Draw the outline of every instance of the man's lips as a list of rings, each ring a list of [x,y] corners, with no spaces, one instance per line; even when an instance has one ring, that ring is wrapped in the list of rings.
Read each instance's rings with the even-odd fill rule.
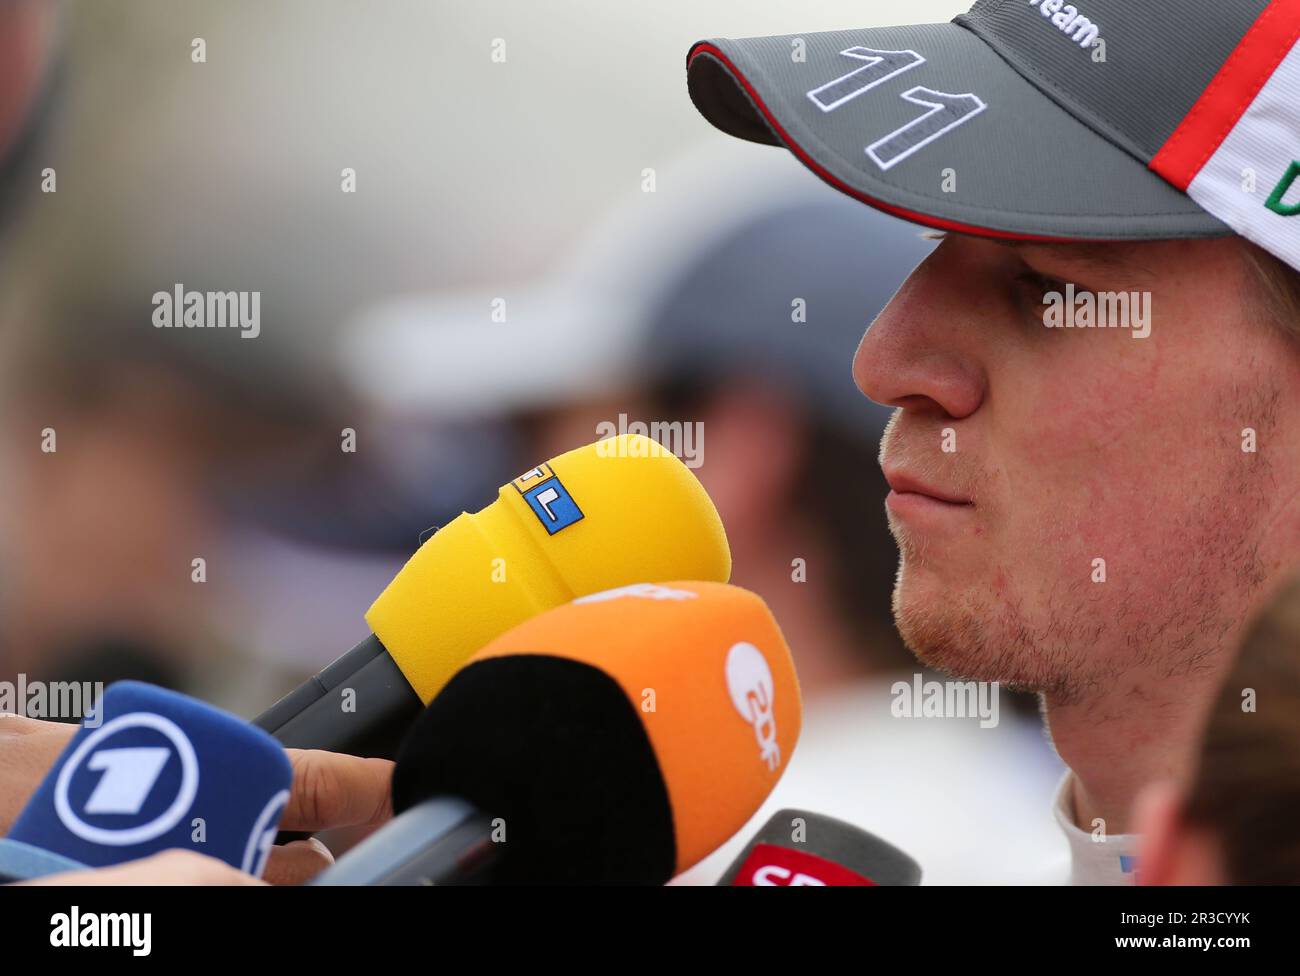
[[[883,473],[893,493],[900,496],[907,495],[920,496],[934,501],[956,506],[973,506],[972,500],[956,493],[931,485],[904,471],[886,466]]]

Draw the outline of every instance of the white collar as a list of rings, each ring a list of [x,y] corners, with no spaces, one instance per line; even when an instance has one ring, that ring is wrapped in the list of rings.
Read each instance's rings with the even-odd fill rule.
[[[1067,769],[1057,789],[1053,804],[1053,813],[1058,825],[1064,833],[1069,844],[1071,859],[1070,883],[1074,885],[1135,885],[1135,875],[1138,834],[1106,835],[1099,826],[1095,832],[1085,831],[1076,825],[1073,798],[1074,773]]]

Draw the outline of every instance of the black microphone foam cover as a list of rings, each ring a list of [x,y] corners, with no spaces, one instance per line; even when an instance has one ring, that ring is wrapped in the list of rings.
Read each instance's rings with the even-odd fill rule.
[[[672,813],[666,786],[642,722],[621,686],[601,670],[575,660],[532,654],[481,659],[460,670],[413,725],[398,754],[392,788],[395,814],[434,796],[462,797],[495,821],[506,846],[494,879],[499,883],[663,883],[673,875],[676,856]]]

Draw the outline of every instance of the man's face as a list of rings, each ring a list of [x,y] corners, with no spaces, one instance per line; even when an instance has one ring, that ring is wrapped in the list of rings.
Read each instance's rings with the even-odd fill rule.
[[[869,398],[898,408],[882,442],[881,464],[893,488],[887,514],[902,555],[893,601],[900,632],[921,660],[966,678],[1003,681],[1074,702],[1100,685],[1187,673],[1233,645],[1243,620],[1282,564],[1300,557],[1300,416],[1300,347],[1265,322],[1244,248],[1237,238],[1118,245],[1011,245],[951,235],[921,265],[869,329],[855,358],[855,378]],[[1140,328],[1047,328],[1044,294],[1065,291],[1067,282],[1079,293],[1134,292],[1150,294],[1150,335],[1135,339]]]

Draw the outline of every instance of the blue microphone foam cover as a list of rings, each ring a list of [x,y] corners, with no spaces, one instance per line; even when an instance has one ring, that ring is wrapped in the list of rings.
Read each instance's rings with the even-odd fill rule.
[[[285,751],[271,736],[233,715],[183,695],[138,682],[118,682],[107,688],[96,711],[89,716],[17,819],[9,838],[93,867],[113,865],[177,847],[199,851],[256,876],[261,873],[288,797],[293,774]]]

